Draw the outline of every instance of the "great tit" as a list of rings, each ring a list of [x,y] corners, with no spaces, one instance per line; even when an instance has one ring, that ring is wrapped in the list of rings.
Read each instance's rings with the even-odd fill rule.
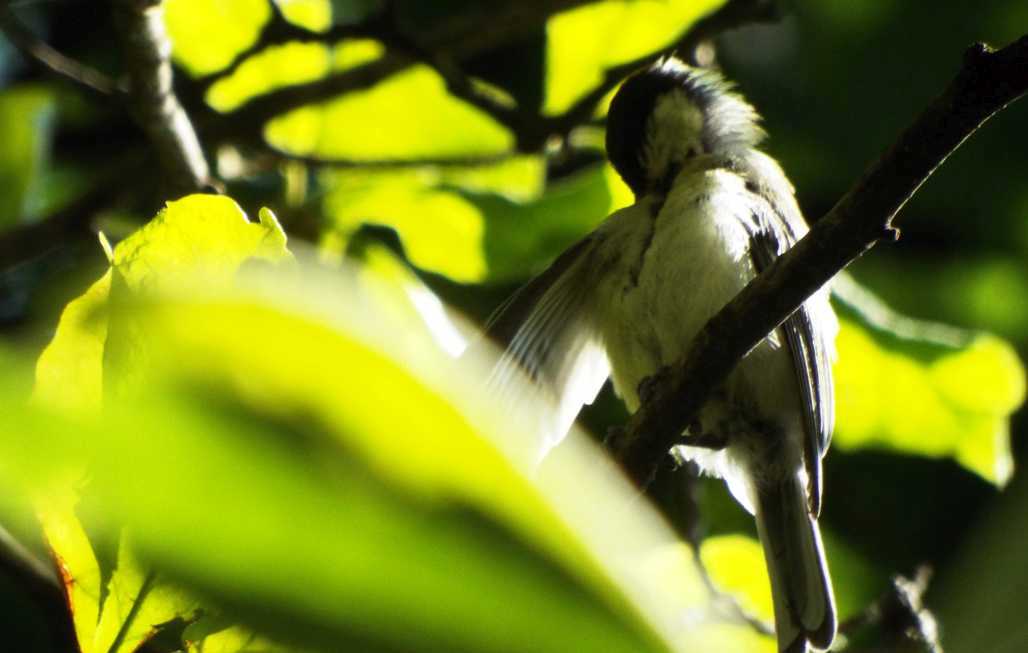
[[[808,231],[792,187],[777,162],[756,148],[764,136],[756,112],[719,74],[667,57],[627,78],[612,100],[607,117],[606,148],[610,162],[634,193],[635,204],[617,211],[510,298],[487,325],[487,332],[507,347],[489,382],[497,393],[517,394],[514,371],[525,372],[552,408],[529,428],[535,432],[540,456],[561,440],[584,403],[591,403],[608,377],[631,412],[640,406],[640,383],[684,355],[704,324],[760,272]],[[832,362],[838,325],[823,288],[748,354],[687,428],[673,455],[695,462],[703,472],[724,479],[734,497],[755,517],[771,583],[778,650],[791,652],[830,648],[836,632],[836,609],[818,525],[822,491],[822,459],[830,443],[834,418]]]

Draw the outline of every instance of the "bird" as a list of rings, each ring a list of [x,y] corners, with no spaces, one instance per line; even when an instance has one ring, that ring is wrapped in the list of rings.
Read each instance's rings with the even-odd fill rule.
[[[613,213],[499,306],[484,331],[506,349],[487,380],[490,391],[517,403],[526,394],[514,377],[527,376],[533,393],[547,400],[547,409],[535,417],[533,444],[540,459],[564,437],[583,405],[593,401],[608,378],[630,411],[637,411],[649,377],[684,356],[704,325],[755,277],[808,231],[792,186],[777,161],[757,148],[765,137],[758,113],[718,71],[689,66],[672,54],[626,77],[610,102],[606,123],[606,157],[634,195],[634,203]],[[755,519],[769,575],[778,648],[784,653],[829,649],[838,630],[834,597],[818,524],[822,498],[822,460],[830,444],[834,418],[834,391],[831,367],[838,324],[823,287],[751,350],[702,408],[671,453],[698,466],[702,473],[724,479],[732,495]]]

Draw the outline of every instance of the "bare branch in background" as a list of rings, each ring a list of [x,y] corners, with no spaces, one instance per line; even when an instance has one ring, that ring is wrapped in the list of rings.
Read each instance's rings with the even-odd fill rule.
[[[629,475],[641,488],[648,485],[660,463],[673,445],[682,442],[682,433],[709,396],[725,380],[740,360],[762,339],[792,314],[805,300],[851,262],[883,239],[892,241],[899,236],[891,224],[895,215],[928,177],[971,134],[992,115],[1028,91],[1028,34],[998,52],[978,43],[967,50],[962,67],[949,86],[901,136],[883,156],[869,168],[852,189],[800,241],[754,280],[713,318],[697,336],[687,356],[654,376],[650,397],[608,444]]]
[[[37,37],[21,23],[11,10],[9,0],[4,0],[0,5],[0,31],[27,59],[48,72],[90,93],[102,96],[111,96],[123,90],[111,79],[99,71],[63,55]]]
[[[849,638],[858,638],[863,630],[874,629],[881,631],[870,638],[878,644],[889,641],[914,643],[926,653],[942,653],[943,649],[940,642],[938,624],[933,614],[925,606],[923,600],[932,576],[932,570],[926,566],[918,568],[913,578],[897,576],[892,579],[890,589],[860,613],[840,625],[840,633]],[[860,650],[858,642],[856,650]]]
[[[122,53],[129,79],[129,107],[136,121],[146,134],[157,153],[164,175],[164,183],[170,195],[176,196],[202,190],[210,184],[209,170],[194,128],[172,88],[171,45],[165,31],[160,0],[115,0],[113,4],[116,24],[122,45]]]

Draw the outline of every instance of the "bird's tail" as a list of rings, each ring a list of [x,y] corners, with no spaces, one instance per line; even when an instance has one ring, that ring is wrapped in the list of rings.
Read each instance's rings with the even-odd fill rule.
[[[805,484],[800,477],[791,477],[759,488],[756,516],[759,535],[763,546],[772,589],[776,632],[780,653],[804,653],[808,644],[818,649],[828,649],[836,633],[836,617],[834,600],[817,522],[809,513]]]

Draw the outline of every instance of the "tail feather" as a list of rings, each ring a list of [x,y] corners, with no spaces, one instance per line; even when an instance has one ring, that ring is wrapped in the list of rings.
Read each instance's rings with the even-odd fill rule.
[[[759,489],[756,516],[759,535],[762,542],[772,588],[776,629],[780,652],[806,652],[808,644],[818,649],[829,649],[836,633],[836,616],[834,600],[817,522],[809,513],[805,485],[798,476]]]

